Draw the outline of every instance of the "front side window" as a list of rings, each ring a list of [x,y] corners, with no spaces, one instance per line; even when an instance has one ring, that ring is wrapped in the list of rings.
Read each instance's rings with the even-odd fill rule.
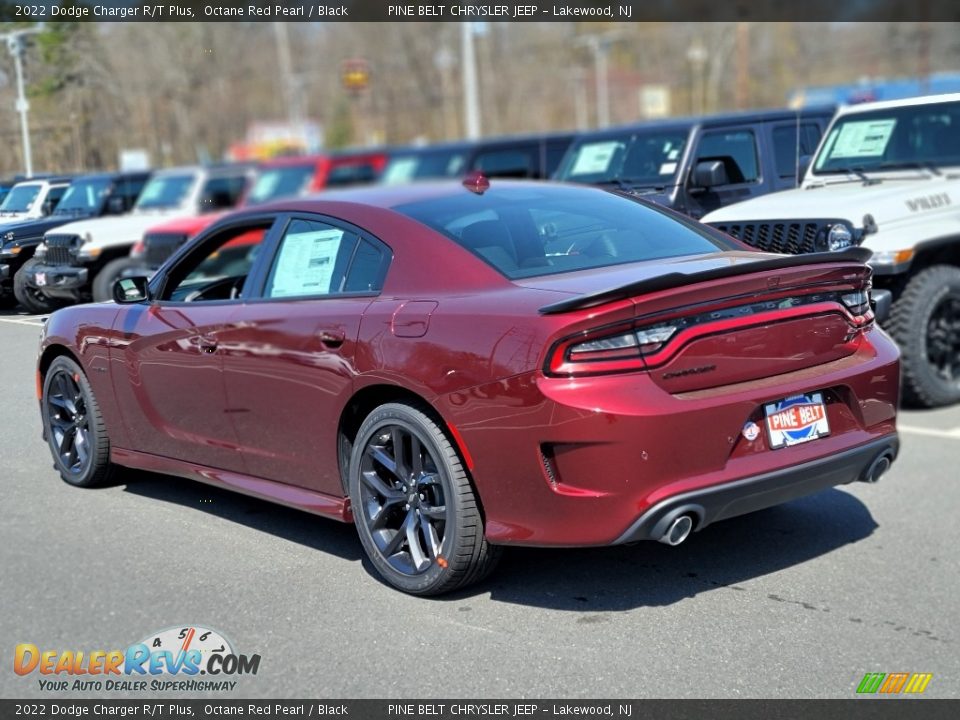
[[[163,290],[162,299],[179,302],[193,302],[241,299],[248,275],[252,269],[264,237],[272,224],[270,220],[228,229],[208,238],[193,250],[171,269]]]
[[[814,163],[814,174],[836,174],[857,171],[910,169],[927,165],[960,165],[960,102],[926,104],[855,113],[839,117],[831,127],[826,140]]]
[[[263,169],[258,175],[256,180],[246,199],[246,205],[262,203],[281,198],[301,195],[307,191],[314,176],[315,170],[313,163],[305,165],[293,165]]]
[[[719,160],[723,162],[730,184],[736,184],[756,182],[759,178],[757,149],[754,134],[751,130],[732,130],[728,131],[714,131],[703,133],[697,153],[697,162]]]
[[[211,212],[228,209],[235,206],[246,188],[247,178],[241,174],[236,176],[225,176],[209,178],[204,184],[201,195],[201,212]]]
[[[820,129],[816,123],[802,123],[798,125],[782,126],[774,128],[772,134],[774,149],[774,156],[777,175],[782,178],[791,178],[796,176],[798,160],[803,157],[809,157],[815,151],[820,138]]]
[[[622,195],[589,188],[548,186],[537,188],[498,190],[495,186],[481,195],[466,192],[399,206],[394,209],[441,233],[482,259],[510,279],[515,279],[667,258],[716,252],[733,248],[698,228],[695,223],[677,220],[658,209]]]
[[[382,247],[350,231],[319,221],[300,219],[293,219],[286,229],[269,274],[264,291],[264,298],[291,298],[318,297],[350,293],[378,292],[381,288],[386,254]]]

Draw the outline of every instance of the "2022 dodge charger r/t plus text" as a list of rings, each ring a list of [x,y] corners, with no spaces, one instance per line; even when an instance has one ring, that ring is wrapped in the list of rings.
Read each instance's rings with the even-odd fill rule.
[[[788,256],[755,252],[716,231],[625,195],[593,188],[475,178],[458,183],[346,191],[234,213],[183,246],[152,278],[125,278],[115,288],[116,301],[55,311],[44,329],[37,377],[45,435],[62,478],[79,487],[105,482],[117,465],[189,477],[355,524],[363,546],[381,577],[400,590],[427,596],[477,581],[492,569],[502,545],[594,546],[655,539],[674,544],[715,521],[783,502],[839,483],[877,480],[897,455],[898,350],[874,321],[869,301],[870,273],[858,251]]]

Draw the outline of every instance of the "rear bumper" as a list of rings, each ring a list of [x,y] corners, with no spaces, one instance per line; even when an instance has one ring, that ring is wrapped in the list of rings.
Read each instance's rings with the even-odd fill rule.
[[[86,267],[64,266],[53,266],[40,264],[23,270],[26,274],[26,281],[28,285],[40,289],[45,295],[70,299],[78,298],[87,287],[89,283],[89,271]]]
[[[867,479],[868,471],[877,459],[885,455],[892,461],[897,455],[900,442],[896,433],[864,445],[824,458],[728,483],[704,488],[672,497],[657,504],[646,511],[614,543],[618,544],[659,539],[673,520],[682,515],[690,515],[695,518],[695,529],[699,530],[714,522],[745,514],[777,505],[835,486]]]

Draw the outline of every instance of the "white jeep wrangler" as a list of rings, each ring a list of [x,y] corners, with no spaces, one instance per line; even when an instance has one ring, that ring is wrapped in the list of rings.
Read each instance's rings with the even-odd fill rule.
[[[852,106],[838,111],[799,187],[726,207],[704,216],[703,221],[761,250],[782,253],[835,251],[859,244],[873,252],[869,263],[873,269],[873,298],[877,319],[897,341],[902,353],[904,399],[915,405],[934,406],[960,402],[960,205],[960,130],[960,93]]]

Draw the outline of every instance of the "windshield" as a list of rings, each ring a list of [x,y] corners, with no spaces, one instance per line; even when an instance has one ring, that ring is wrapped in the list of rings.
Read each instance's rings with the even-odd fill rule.
[[[17,185],[12,189],[0,205],[0,212],[24,212],[28,211],[40,192],[42,186],[34,184],[29,185]]]
[[[732,249],[696,227],[695,223],[676,220],[661,211],[632,198],[598,189],[573,186],[546,186],[539,188],[520,188],[514,186],[501,189],[493,188],[479,195],[467,192],[398,206],[394,209],[444,234],[511,279],[531,277],[673,257],[708,253]]]
[[[960,165],[960,101],[901,107],[852,114],[838,118],[831,128],[814,164],[814,174],[821,175],[878,170],[889,170],[919,168],[926,166]]]
[[[187,174],[188,175],[166,175],[152,178],[144,188],[136,205],[136,210],[151,209],[174,208],[179,207],[193,186],[196,180],[196,176]]]
[[[383,173],[381,181],[385,184],[400,184],[416,180],[453,178],[457,177],[463,172],[466,160],[467,151],[463,149],[447,149],[443,150],[426,150],[400,155],[393,156],[388,163]]]
[[[253,204],[262,203],[280,198],[300,195],[307,191],[314,174],[314,164],[267,168],[261,171],[258,175],[255,183],[246,200],[246,204]]]
[[[688,129],[656,131],[637,131],[618,137],[579,141],[571,147],[556,174],[555,179],[589,184],[602,183],[625,183],[635,185],[664,186],[673,183],[688,136]]]
[[[68,187],[54,214],[95,213],[101,207],[112,183],[107,179],[97,179],[95,180],[81,180],[74,182]]]

